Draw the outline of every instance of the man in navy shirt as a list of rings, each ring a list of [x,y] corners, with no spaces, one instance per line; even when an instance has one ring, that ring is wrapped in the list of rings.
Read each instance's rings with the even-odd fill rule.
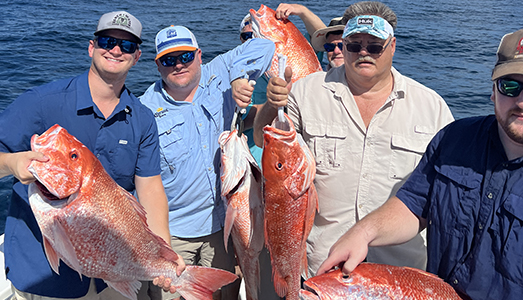
[[[426,227],[428,242],[428,271],[438,275],[453,286],[457,292],[465,298],[476,299],[520,299],[523,293],[523,213],[523,29],[503,36],[497,52],[497,61],[492,74],[493,88],[491,98],[495,107],[495,115],[462,119],[452,123],[440,131],[430,143],[424,156],[412,175],[395,196],[359,222],[337,241],[330,250],[330,254],[319,269],[318,274],[324,273],[333,267],[342,264],[344,273],[350,273],[367,255],[368,247],[403,243]]]
[[[64,263],[60,263],[59,274],[54,273],[47,260],[42,246],[42,236],[28,202],[27,184],[36,180],[27,169],[32,160],[44,162],[48,160],[43,154],[30,151],[30,139],[33,134],[40,134],[55,124],[59,124],[83,143],[97,156],[106,170],[117,183],[130,192],[136,191],[137,198],[147,211],[147,221],[151,230],[166,240],[170,240],[168,225],[168,206],[160,175],[159,147],[157,127],[153,115],[124,85],[128,71],[138,60],[141,54],[139,47],[142,26],[135,17],[123,10],[104,14],[100,19],[93,40],[89,41],[88,49],[92,62],[88,71],[76,77],[57,81],[29,90],[17,98],[0,116],[0,177],[14,174],[13,192],[5,232],[5,247],[6,273],[13,285],[16,299],[32,299],[36,295],[41,299],[67,298],[98,299],[126,299],[119,293],[107,287],[102,281],[81,277]],[[184,269],[184,262],[180,258],[178,273]]]

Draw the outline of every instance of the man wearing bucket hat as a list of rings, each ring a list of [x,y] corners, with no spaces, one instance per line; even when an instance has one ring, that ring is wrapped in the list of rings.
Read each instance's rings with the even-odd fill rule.
[[[0,177],[12,174],[15,178],[9,213],[6,224],[5,240],[6,273],[13,286],[15,299],[125,299],[120,293],[110,288],[100,279],[93,279],[82,276],[65,264],[60,262],[59,275],[53,271],[46,257],[42,236],[28,202],[27,184],[36,180],[26,168],[32,160],[44,162],[48,160],[42,153],[32,152],[29,142],[33,134],[41,134],[55,124],[59,124],[78,139],[95,154],[111,177],[121,186],[131,193],[135,192],[147,212],[147,221],[151,230],[169,242],[167,198],[163,188],[160,173],[159,146],[157,130],[153,115],[124,85],[129,69],[136,64],[141,54],[140,48],[142,25],[133,15],[123,10],[102,14],[93,37],[89,42],[88,52],[92,60],[89,70],[76,77],[60,80],[29,90],[18,97],[0,116]],[[178,271],[183,271],[184,263],[180,258]]]
[[[364,259],[367,247],[401,243],[411,238],[420,230],[427,227],[428,271],[438,275],[453,286],[463,299],[520,299],[523,292],[523,273],[521,268],[523,260],[523,205],[523,29],[505,35],[501,40],[497,53],[497,60],[492,73],[492,89],[491,100],[494,104],[495,115],[474,117],[457,120],[443,129],[432,139],[423,158],[403,187],[379,209],[368,215],[348,231],[332,248],[328,258],[322,265],[318,273],[322,273],[344,262],[343,272],[349,273]]]
[[[327,59],[329,63],[327,66],[327,72],[331,68],[340,66],[344,64],[342,47],[342,36],[345,26],[342,22],[342,17],[336,17],[338,18],[333,18],[329,24],[329,26],[318,30],[313,33],[311,37],[311,43],[315,51],[320,52],[325,51],[327,55]]]
[[[169,202],[169,219],[172,247],[189,264],[220,268],[234,272],[235,259],[233,251],[225,252],[223,231],[225,212],[220,190],[220,166],[218,137],[225,130],[229,130],[235,110],[235,106],[244,107],[250,103],[253,87],[247,82],[258,79],[270,66],[275,49],[274,43],[264,39],[251,39],[230,51],[215,58],[207,64],[202,64],[202,52],[193,33],[184,26],[171,26],[158,31],[155,39],[157,54],[155,60],[162,78],[151,85],[139,99],[154,112],[159,131],[161,151],[162,178]],[[221,299],[235,299],[238,292],[229,287],[223,287]],[[233,249],[231,243],[227,249]]]
[[[258,146],[263,144],[262,128],[277,116],[277,107],[287,105],[289,116],[315,156],[316,170],[315,183],[319,198],[319,207],[312,230],[307,241],[307,256],[311,275],[315,274],[322,261],[326,259],[330,248],[343,233],[360,219],[378,207],[394,194],[408,177],[421,158],[427,144],[435,133],[453,120],[450,110],[443,99],[434,91],[400,74],[391,64],[397,42],[393,32],[397,22],[396,16],[390,8],[381,2],[360,2],[350,5],[342,18],[348,20],[342,35],[344,66],[313,74],[294,83],[290,94],[285,80],[276,77],[270,80],[267,89],[267,102],[257,113],[254,126],[254,137]],[[367,261],[425,269],[426,251],[423,237],[417,234],[413,239],[402,245],[370,249]],[[292,72],[287,68],[287,77]]]

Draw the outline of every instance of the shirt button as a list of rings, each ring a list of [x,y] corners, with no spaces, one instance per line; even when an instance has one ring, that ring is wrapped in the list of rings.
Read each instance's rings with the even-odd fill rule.
[[[198,126],[201,127],[202,125],[202,123],[199,123]]]
[[[454,285],[457,285],[458,284],[458,280],[456,279],[454,279],[453,282]]]
[[[208,171],[211,171],[213,169],[210,167],[209,166]]]
[[[203,148],[206,149],[207,147],[207,145],[204,145]]]
[[[99,152],[97,155],[96,153],[96,157],[100,157],[100,156]]]
[[[493,198],[493,194],[492,193],[488,193],[487,196],[490,200],[491,199]]]
[[[364,207],[362,206],[364,205],[360,204],[357,206],[361,209]]]
[[[483,229],[483,225],[481,224],[479,224],[478,227],[479,229]]]
[[[362,176],[363,178],[367,178],[368,175],[367,174],[363,174]]]

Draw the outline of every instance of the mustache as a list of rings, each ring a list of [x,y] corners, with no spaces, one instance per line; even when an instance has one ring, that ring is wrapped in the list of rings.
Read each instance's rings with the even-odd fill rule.
[[[369,56],[361,56],[354,62],[357,64],[361,62],[369,62],[374,64],[376,61],[376,60]]]

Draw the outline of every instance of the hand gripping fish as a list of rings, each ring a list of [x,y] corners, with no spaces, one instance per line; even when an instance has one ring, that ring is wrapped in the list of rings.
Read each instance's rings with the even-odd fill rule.
[[[253,31],[256,37],[267,39],[275,42],[275,51],[269,76],[274,77],[278,77],[278,59],[277,54],[287,56],[287,65],[291,67],[292,71],[292,82],[304,77],[315,72],[322,71],[321,65],[311,45],[295,25],[287,19],[280,20],[275,17],[275,11],[262,4],[258,12],[250,8],[250,13],[253,24]]]
[[[250,152],[245,135],[238,136],[238,130],[226,131],[219,136],[219,142],[221,149],[221,167],[222,197],[227,207],[224,231],[225,245],[231,235],[239,265],[243,274],[245,282],[247,300],[257,300],[260,286],[260,278],[259,255],[263,247],[264,242],[262,184],[262,174],[255,160]]]
[[[265,202],[265,238],[267,247],[270,252],[273,271],[273,281],[276,293],[281,297],[286,296],[287,300],[297,300],[300,287],[300,273],[307,277],[306,240],[311,230],[318,205],[318,197],[313,182],[316,171],[314,157],[300,135],[298,135],[290,118],[285,113],[284,115],[287,120],[288,128],[281,129],[275,128],[276,118],[271,126],[264,126],[264,141],[262,157],[262,170],[264,178],[263,190]]]
[[[212,299],[212,292],[224,285],[233,282],[238,276],[226,271],[196,266],[187,266],[180,276],[176,275],[174,262],[178,256],[165,241],[150,230],[146,223],[146,212],[133,196],[119,185],[108,175],[99,161],[91,151],[59,125],[55,125],[40,136],[34,135],[31,140],[31,150],[43,153],[51,159],[45,163],[33,161],[28,168],[38,181],[29,185],[29,201],[43,236],[43,242],[46,255],[53,270],[57,273],[60,259],[79,273],[90,277],[101,278],[110,286],[130,299],[137,299],[136,293],[141,285],[140,280],[149,281],[160,275],[170,278],[178,291],[184,298],[193,300]]]
[[[462,300],[451,286],[435,275],[421,270],[412,268],[370,263],[361,263],[349,276],[343,275],[340,269],[335,270],[328,273],[313,277],[304,282],[305,290],[300,290],[300,300],[314,300],[355,299],[367,300],[380,299],[401,300],[405,299],[420,300]]]

